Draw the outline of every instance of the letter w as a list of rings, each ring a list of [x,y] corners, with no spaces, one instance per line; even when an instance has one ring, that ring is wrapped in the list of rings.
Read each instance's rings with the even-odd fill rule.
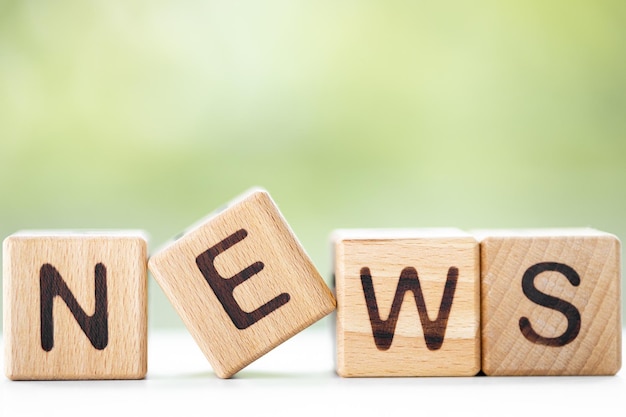
[[[108,325],[106,268],[101,262],[95,265],[95,313],[90,316],[82,309],[55,267],[46,263],[40,268],[40,309],[41,331],[41,344],[43,349],[48,352],[54,348],[53,297],[60,296],[94,347],[99,350],[103,350],[108,345]]]
[[[384,351],[389,349],[392,343],[401,306],[406,292],[412,291],[414,296],[423,330],[426,345],[429,350],[438,350],[442,346],[458,278],[458,270],[455,266],[449,268],[437,319],[432,322],[429,318],[416,269],[412,267],[407,267],[402,270],[390,312],[387,320],[381,320],[378,305],[374,291],[371,274],[368,267],[363,267],[360,272],[362,286],[375,342],[378,349]]]

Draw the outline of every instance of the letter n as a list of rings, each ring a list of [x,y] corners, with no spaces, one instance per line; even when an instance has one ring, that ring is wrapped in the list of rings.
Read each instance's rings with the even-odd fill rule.
[[[95,265],[95,312],[90,316],[81,308],[76,299],[55,267],[47,263],[40,268],[40,311],[41,333],[41,346],[47,352],[51,351],[54,345],[53,300],[58,295],[65,303],[83,331],[96,349],[103,350],[108,343],[107,283],[106,268],[101,262]]]
[[[437,317],[434,321],[429,318],[417,271],[412,267],[407,267],[402,270],[389,315],[386,321],[381,319],[377,301],[372,282],[371,274],[368,267],[363,267],[360,272],[362,285],[375,343],[378,349],[382,351],[388,350],[392,343],[399,314],[405,293],[409,291],[413,292],[423,330],[426,346],[431,351],[438,350],[442,346],[458,278],[458,270],[455,266],[449,268],[442,299]]]

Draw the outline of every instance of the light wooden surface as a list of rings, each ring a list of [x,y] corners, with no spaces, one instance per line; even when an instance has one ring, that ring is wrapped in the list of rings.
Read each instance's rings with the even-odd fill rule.
[[[620,254],[620,242],[615,236],[591,229],[549,229],[545,230],[519,230],[477,231],[476,236],[481,240],[482,286],[482,319],[483,371],[489,375],[596,375],[615,374],[621,367],[621,310],[620,283],[621,277]],[[533,276],[536,295],[525,295],[522,283],[525,275],[529,282]],[[570,266],[540,272],[530,267],[547,263]],[[543,342],[536,337],[524,336],[522,328],[539,335]],[[552,307],[538,305],[546,301],[552,302]],[[575,271],[580,280],[576,281],[571,270]],[[581,325],[576,329],[577,321]]]
[[[406,376],[468,376],[478,374],[480,366],[479,255],[477,242],[472,236],[457,229],[407,229],[403,230],[338,230],[331,235],[335,256],[335,281],[337,300],[337,373],[345,377]],[[385,342],[384,331],[378,339],[374,335],[374,327],[369,311],[376,302],[380,320],[389,320],[397,291],[401,275],[408,277],[407,285],[415,284],[415,271],[419,280],[427,317],[420,317],[414,290],[407,290],[400,305],[395,329],[387,328],[393,339]],[[435,321],[448,305],[449,313],[447,323],[440,321],[434,325],[443,337],[442,345],[427,344],[432,332],[425,332],[424,320]],[[456,287],[446,300],[444,289],[453,269],[457,270]],[[364,272],[370,272],[372,287],[364,285]]]
[[[167,245],[149,259],[149,269],[193,336],[218,376],[228,378],[281,343],[333,311],[335,307],[335,300],[332,293],[296,238],[267,192],[258,188],[243,195],[220,212],[212,214],[195,225],[179,239]],[[214,285],[229,286],[228,280],[242,281],[229,289],[222,288],[221,299],[201,267],[214,267]],[[251,317],[246,315],[271,304],[271,308],[243,325],[239,322]],[[243,317],[238,321],[232,314],[239,309]],[[206,254],[212,251],[215,256],[213,264]],[[241,279],[242,271],[248,271],[245,279]]]
[[[147,365],[147,241],[141,232],[60,232],[42,231],[17,233],[5,239],[3,249],[5,372],[10,379],[139,379],[145,376]],[[51,291],[40,279],[46,271],[54,271],[49,277],[63,281],[73,296],[85,315],[92,316],[96,313],[96,273],[106,280],[106,289],[99,294],[106,297],[102,310],[107,319],[94,324],[93,332],[100,340],[93,343],[80,325],[64,298]],[[49,336],[42,335],[42,315],[51,318],[53,327],[46,327],[52,331]],[[51,315],[42,313],[42,303],[46,304],[46,298],[52,305]],[[98,264],[104,267],[95,272]]]

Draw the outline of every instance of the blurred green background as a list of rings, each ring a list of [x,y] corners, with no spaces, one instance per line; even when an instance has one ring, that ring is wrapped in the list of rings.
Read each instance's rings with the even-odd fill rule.
[[[340,227],[426,227],[451,226],[463,228],[592,226],[626,238],[626,3],[622,1],[358,1],[0,1],[0,233],[3,238],[22,228],[140,228],[149,232],[151,251],[203,216],[250,187],[266,187],[326,279],[330,280],[329,232]],[[150,278],[150,326],[158,328],[183,326],[159,288]]]

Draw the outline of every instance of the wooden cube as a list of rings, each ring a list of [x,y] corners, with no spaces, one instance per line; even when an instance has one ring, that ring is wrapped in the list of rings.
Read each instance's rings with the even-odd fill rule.
[[[472,236],[457,229],[364,230],[336,230],[331,237],[334,249],[337,308],[337,373],[344,377],[426,376],[474,376],[480,371],[479,251],[477,242]]]
[[[483,371],[488,375],[613,375],[621,368],[620,242],[615,236],[591,229],[549,229],[545,230],[516,230],[476,231],[476,236],[481,240],[482,321]]]
[[[114,232],[77,232],[25,231],[6,237],[3,246],[5,373],[12,380],[85,379],[140,379],[145,376],[147,368],[147,241],[141,232],[126,231]]]
[[[298,241],[267,192],[259,189],[253,189],[230,204],[222,211],[210,215],[178,239],[170,243],[149,259],[149,269],[173,305],[219,377],[228,378],[273,348],[334,310],[335,298]]]

